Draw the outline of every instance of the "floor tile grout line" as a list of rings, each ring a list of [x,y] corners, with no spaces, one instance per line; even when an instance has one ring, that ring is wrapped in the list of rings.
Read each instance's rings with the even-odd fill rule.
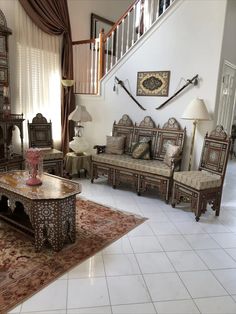
[[[219,283],[227,293],[228,295],[232,295],[230,293],[223,285],[219,280],[214,273],[213,269],[212,271],[211,269],[210,271],[214,277]]]
[[[68,310],[68,303],[69,289],[69,277],[68,272],[66,273],[67,277],[67,282],[66,297],[66,314],[67,314]]]
[[[120,277],[125,276],[123,277],[130,276],[141,276],[145,285],[146,290],[148,293],[150,300],[150,302],[144,302],[147,303],[152,303],[152,304],[154,308],[156,313],[157,313],[156,310],[155,305],[154,307],[153,301],[152,299],[148,288],[144,277],[139,264],[133,248],[131,243],[129,239],[129,241],[130,245],[133,252],[129,254],[133,254],[139,269],[140,273],[138,274],[121,275],[113,276],[115,275],[111,276],[107,276],[106,272],[105,263],[104,264],[105,275],[106,279],[108,277]],[[134,304],[139,304],[137,303],[131,303]],[[111,309],[112,307],[113,306],[115,305],[111,305]],[[125,305],[127,305],[128,304],[123,304]],[[109,292],[109,287],[108,290]],[[118,304],[121,305],[122,305],[122,304]]]
[[[206,266],[209,270],[219,270],[232,269],[236,269],[236,264],[235,267],[231,267],[219,268],[214,268],[214,269],[209,267],[205,261],[203,259],[198,253],[198,251],[201,251],[200,249],[193,249],[193,250],[202,261]],[[222,248],[214,248],[216,249],[212,248],[214,249],[207,249],[210,250],[222,250]],[[234,262],[234,259],[228,254],[228,255]],[[202,250],[202,251],[206,251],[207,250]],[[224,252],[224,249],[223,250]]]
[[[136,255],[135,254],[134,252],[135,259],[139,268],[143,281],[145,285],[145,287],[148,293],[150,300],[150,304],[151,302],[154,308],[156,313],[158,314],[158,313],[154,304],[154,302],[151,296],[151,294],[148,288],[145,278],[140,266]]]
[[[109,287],[107,277],[105,264],[103,254],[101,254],[102,258],[102,260],[104,271],[106,284],[108,295],[110,305],[111,313],[112,314],[113,314],[112,304],[111,299]]]
[[[212,248],[214,249],[208,249],[211,250],[223,250],[232,261],[235,262],[235,266],[233,267],[216,268],[213,268],[207,267],[211,270],[219,270],[232,269],[236,269],[236,261],[232,256],[231,257],[229,253],[222,248],[214,248],[216,249]],[[202,259],[200,255],[199,256],[198,251],[203,251],[205,250],[201,250],[197,249],[197,250],[194,249],[195,252],[199,257],[200,258]]]
[[[174,236],[181,236],[181,238],[187,242],[184,237],[183,235],[179,234],[177,235],[156,235],[158,241],[163,249],[164,252],[169,252],[184,251],[188,251],[192,250],[191,246],[190,245],[190,249],[176,250],[165,250],[164,246],[161,244],[161,242],[158,237],[163,236],[167,237],[169,236],[173,237]]]
[[[199,308],[195,302],[194,299],[191,294],[184,282],[181,277],[179,273],[182,271],[178,272],[180,271],[176,271],[177,274],[180,280],[188,292],[195,305],[196,305],[200,313],[201,313],[200,309]],[[174,268],[175,270],[175,268],[168,256],[167,254],[167,257]],[[227,292],[224,287],[222,288]],[[208,270],[203,270],[206,271]]]
[[[207,267],[209,271],[210,271],[213,276],[224,290],[226,291],[229,296],[230,294],[220,281],[218,279],[215,275],[213,271],[214,270],[220,270],[222,269],[213,269],[209,268],[209,267],[206,263],[201,257],[196,250],[194,250],[197,255]],[[233,268],[223,268],[222,270],[231,269],[235,269]]]
[[[176,270],[175,274],[176,273],[180,280],[183,285],[188,293],[191,299],[193,300],[192,296],[186,285],[184,283],[178,272]],[[175,270],[175,268],[172,262],[168,256],[166,253],[166,255],[169,261],[173,267]]]
[[[231,248],[225,248],[221,247],[221,250],[222,248],[224,252],[232,259],[236,262],[236,258],[235,260],[226,250]],[[235,248],[236,248],[236,247],[235,246]],[[235,266],[235,268],[236,268],[236,267]]]
[[[192,298],[193,302],[199,311],[200,314],[202,314],[202,312],[199,307],[194,298],[193,299]]]
[[[188,235],[184,235],[184,238],[188,243],[191,247],[193,249],[197,249],[192,246],[190,241],[188,240],[186,236],[190,236]],[[207,250],[217,248],[221,249],[220,248],[222,247],[214,247],[210,248],[196,248],[199,250]],[[220,245],[211,237],[209,238],[217,244],[215,245]],[[209,233],[208,236],[210,236]],[[201,234],[204,235],[206,234]]]
[[[22,312],[22,305],[23,303],[20,304],[20,309],[19,314]]]
[[[226,247],[224,248],[221,244],[216,241],[212,235],[215,234],[214,232],[213,234],[209,234],[212,239],[219,245],[221,249],[225,250],[226,249],[231,249],[235,248],[236,250],[236,244],[235,247]],[[236,235],[236,234],[232,232],[232,234]],[[228,232],[227,234],[229,234]]]

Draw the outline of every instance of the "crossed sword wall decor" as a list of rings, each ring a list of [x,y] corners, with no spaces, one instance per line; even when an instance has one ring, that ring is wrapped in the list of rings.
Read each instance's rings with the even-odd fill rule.
[[[198,74],[197,74],[191,79],[187,79],[186,84],[183,86],[178,90],[169,98],[163,103],[159,106],[154,109],[158,110],[160,109],[164,106],[174,98],[182,91],[188,86],[191,84],[195,86],[199,85],[198,84]],[[128,90],[125,86],[124,82],[117,77],[115,75],[115,83],[121,86],[131,98],[139,107],[140,109],[145,110],[146,110],[134,97]]]
[[[142,110],[146,110],[133,96],[128,90],[125,86],[125,85],[123,81],[119,79],[115,76],[115,83],[119,84],[126,92],[131,98]]]

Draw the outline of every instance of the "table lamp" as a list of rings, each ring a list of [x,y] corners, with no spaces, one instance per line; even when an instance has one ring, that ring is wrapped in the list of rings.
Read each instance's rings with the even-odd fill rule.
[[[191,120],[193,120],[193,127],[191,143],[190,154],[189,164],[188,168],[189,172],[191,170],[192,162],[193,149],[194,145],[195,134],[196,130],[197,122],[203,120],[209,120],[209,115],[205,104],[203,100],[203,99],[196,98],[191,101],[191,102],[187,107],[184,112],[182,116],[182,119]]]
[[[72,141],[69,143],[69,147],[77,154],[81,154],[88,149],[88,144],[82,136],[83,135],[83,131],[82,131],[84,127],[81,124],[81,122],[85,122],[92,121],[92,117],[91,116],[86,109],[86,107],[82,105],[77,105],[74,111],[72,111],[68,117],[68,120],[76,121],[74,122],[76,123],[74,128],[75,134]]]

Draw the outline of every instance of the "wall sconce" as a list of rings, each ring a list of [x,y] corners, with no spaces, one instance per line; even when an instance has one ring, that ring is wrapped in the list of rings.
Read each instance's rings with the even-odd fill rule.
[[[74,80],[65,79],[66,80],[62,79],[64,80],[61,80],[62,85],[65,87],[70,87],[74,85]]]
[[[75,81],[73,80],[68,79],[65,79],[61,80],[61,82],[64,88],[65,88],[65,92],[68,93],[68,89],[74,85]]]

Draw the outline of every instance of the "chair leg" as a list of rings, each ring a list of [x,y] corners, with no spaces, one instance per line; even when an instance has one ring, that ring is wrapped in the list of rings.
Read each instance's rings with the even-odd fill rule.
[[[215,216],[219,216],[220,212],[221,198],[221,193],[220,193],[217,198],[214,205],[215,209]]]
[[[220,212],[220,208],[222,195],[222,190],[219,191],[215,193],[216,195],[215,199],[213,200],[211,204],[213,205],[211,207],[213,211],[215,211],[215,216],[219,216]]]
[[[207,201],[202,201],[202,205],[201,212],[204,213],[206,212],[207,208]]]
[[[202,203],[200,195],[195,196],[197,197],[192,196],[191,206],[193,211],[195,212],[195,218],[197,222],[199,221],[202,211],[203,201]]]
[[[176,185],[174,181],[172,191],[171,205],[174,209],[176,205]]]
[[[196,211],[196,215],[195,213],[196,217],[195,218],[197,222],[199,221],[201,214],[201,205],[198,203]]]
[[[94,177],[95,179],[93,167],[91,170],[91,183],[94,183]]]

